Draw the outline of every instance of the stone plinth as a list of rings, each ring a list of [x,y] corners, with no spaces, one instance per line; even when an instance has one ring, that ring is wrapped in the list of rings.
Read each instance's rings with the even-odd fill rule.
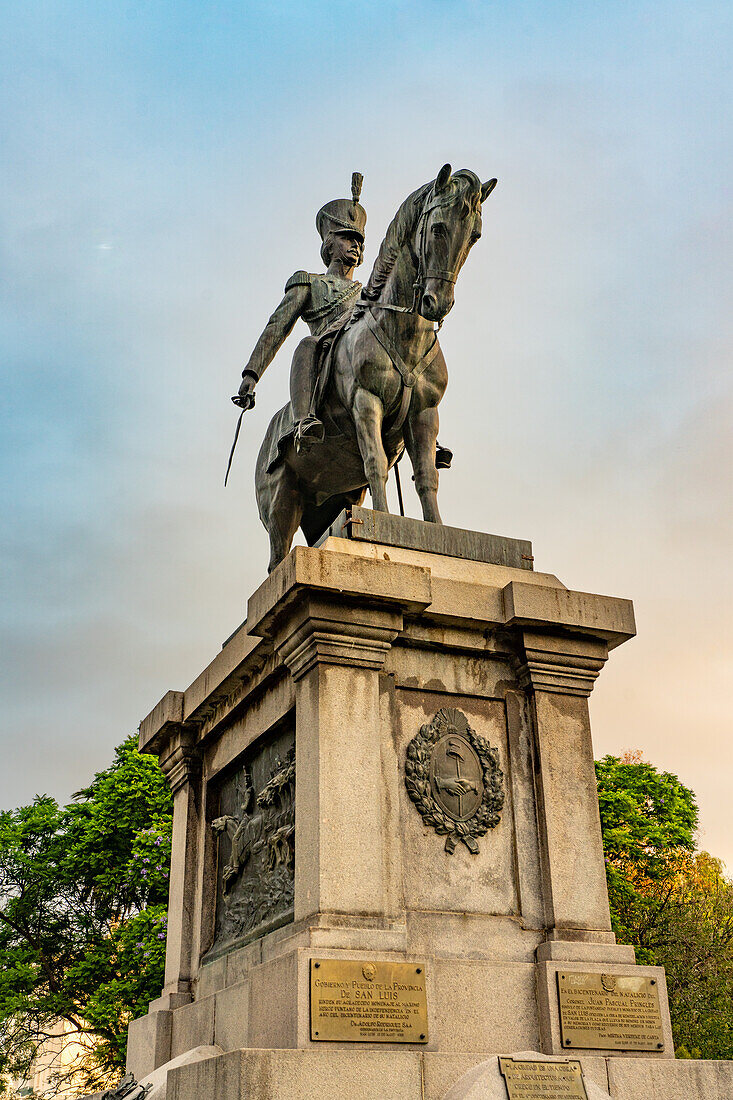
[[[570,591],[553,575],[533,571],[530,543],[465,533],[402,530],[407,547],[399,545],[400,522],[359,510],[369,537],[329,538],[318,548],[296,548],[250,598],[246,621],[197,680],[184,692],[169,692],[140,727],[140,748],[158,754],[175,793],[171,894],[165,984],[161,996],[131,1028],[127,1062],[139,1078],[190,1049],[215,1044],[230,1054],[171,1073],[172,1096],[187,1097],[381,1095],[386,1073],[393,1097],[441,1096],[465,1071],[491,1055],[538,1049],[551,1056],[561,1052],[554,974],[558,968],[610,974],[634,971],[633,949],[616,945],[610,926],[587,699],[611,649],[635,634],[630,601]],[[323,1043],[311,1038],[309,1011],[310,965],[313,958],[410,963],[425,969],[428,1029],[424,1043]],[[458,712],[472,732],[458,742],[464,766],[478,745],[486,770],[466,779],[452,740],[442,771],[430,771],[426,789],[460,810],[493,774],[502,792],[495,821],[464,842],[458,830],[451,845],[414,801],[405,783],[408,756],[440,711]],[[664,982],[659,980],[665,1049],[644,1056],[655,1061],[673,1056]],[[582,1051],[591,1066],[607,1052]],[[359,1093],[337,1082],[363,1081]],[[256,1081],[282,1082],[263,1093]]]

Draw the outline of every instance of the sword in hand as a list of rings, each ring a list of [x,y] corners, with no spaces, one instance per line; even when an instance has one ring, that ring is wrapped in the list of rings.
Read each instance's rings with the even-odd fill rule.
[[[224,485],[226,487],[232,463],[240,432],[242,418],[245,412],[253,408],[255,404],[255,395],[253,390],[249,392],[239,393],[231,398],[232,402],[239,407],[241,411],[237,420],[233,441],[230,452],[225,476]]]

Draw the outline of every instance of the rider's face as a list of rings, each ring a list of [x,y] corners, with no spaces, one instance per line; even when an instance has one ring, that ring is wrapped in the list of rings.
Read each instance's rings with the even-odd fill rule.
[[[333,240],[331,256],[331,262],[336,261],[353,268],[360,262],[361,254],[361,240],[356,234],[345,231],[333,234]]]

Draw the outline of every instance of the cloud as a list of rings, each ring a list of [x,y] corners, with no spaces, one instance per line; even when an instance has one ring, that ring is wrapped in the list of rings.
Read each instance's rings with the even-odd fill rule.
[[[441,478],[446,522],[534,540],[537,568],[555,572],[571,587],[630,596],[637,602],[639,638],[611,655],[590,702],[599,751],[637,747],[697,789],[708,847],[733,863],[722,776],[731,766],[722,663],[730,656],[730,591],[723,574],[730,552],[729,336],[730,218],[725,198],[733,157],[722,136],[730,29],[722,5],[624,5],[602,13],[566,5],[376,4],[349,9],[350,42],[328,3],[241,7],[81,5],[70,19],[49,5],[22,5],[1,48],[8,98],[0,129],[5,154],[0,186],[0,235],[4,273],[2,418],[5,706],[3,805],[24,801],[43,788],[68,798],[167,689],[185,687],[243,618],[247,595],[262,581],[268,548],[255,509],[250,473],[270,414],[284,402],[293,336],[258,388],[258,405],[245,421],[229,489],[221,487],[236,414],[229,402],[247,356],[292,271],[319,263],[314,212],[361,170],[369,218],[365,275],[397,204],[448,160],[500,180],[484,211],[484,234],[462,273],[454,311],[440,334],[451,376],[441,413],[441,440],[456,450],[455,467]],[[419,514],[408,477],[408,509]]]

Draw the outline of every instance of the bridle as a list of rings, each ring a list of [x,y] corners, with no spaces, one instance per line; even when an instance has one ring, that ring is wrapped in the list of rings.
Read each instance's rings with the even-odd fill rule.
[[[413,300],[409,307],[390,304],[378,300],[369,304],[371,308],[379,308],[403,314],[412,314],[417,313],[417,307],[427,281],[432,279],[455,284],[459,273],[458,264],[452,269],[428,269],[425,260],[425,247],[427,232],[427,225],[430,214],[437,209],[452,206],[454,201],[449,197],[442,199],[433,196],[432,200],[421,212],[418,220],[417,235],[417,273],[413,288]],[[441,329],[443,318],[437,324],[436,332]]]

